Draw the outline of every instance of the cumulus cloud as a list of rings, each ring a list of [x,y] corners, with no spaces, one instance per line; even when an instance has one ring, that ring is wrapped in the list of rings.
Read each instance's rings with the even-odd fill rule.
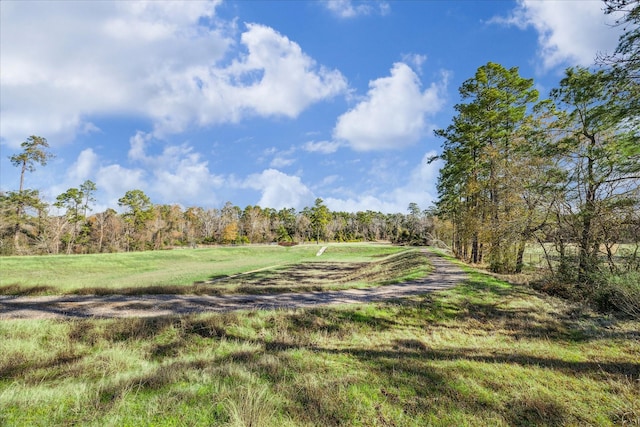
[[[68,176],[70,180],[79,183],[92,179],[98,163],[98,155],[90,147],[80,152],[77,159],[68,170]]]
[[[400,62],[393,65],[390,76],[377,79],[369,83],[369,89],[366,99],[338,118],[334,131],[334,139],[345,141],[355,150],[362,151],[400,149],[416,143],[424,134],[428,126],[425,116],[437,112],[443,104],[443,96],[446,78],[439,84],[434,83],[423,91],[417,74],[406,64]]]
[[[108,206],[113,207],[117,206],[117,200],[125,194],[128,190],[139,189],[146,190],[146,183],[144,179],[145,171],[139,168],[130,168],[124,167],[118,164],[108,165],[109,166],[100,167],[96,174],[96,185],[98,189],[106,194],[105,198]]]
[[[151,134],[140,131],[130,138],[130,149],[128,155],[131,161],[140,163],[149,171],[153,177],[145,187],[159,197],[161,203],[181,203],[186,204],[194,200],[202,200],[204,205],[210,205],[214,197],[214,190],[221,187],[225,181],[223,177],[209,172],[208,162],[202,159],[200,154],[194,151],[192,147],[186,144],[164,146],[161,152],[155,156],[147,154],[147,146],[156,142]]]
[[[214,17],[218,1],[178,2],[39,2],[35,8],[33,2],[2,2],[1,77],[2,141],[15,148],[26,134],[44,134],[52,142],[71,141],[78,132],[96,131],[92,117],[127,114],[152,120],[155,137],[182,131],[188,127],[239,121],[248,115],[295,117],[312,104],[347,91],[346,80],[339,71],[325,68],[305,54],[299,45],[269,27],[249,23],[239,37],[234,23],[223,22]]]
[[[256,24],[247,24],[247,31],[241,35],[241,40],[248,50],[248,54],[242,57],[222,72],[232,81],[247,82],[236,85],[236,101],[240,107],[250,109],[263,116],[280,115],[295,117],[309,105],[320,100],[331,97],[344,92],[347,88],[346,80],[339,71],[317,66],[316,62],[304,53],[299,45],[269,27]]]
[[[312,192],[301,180],[298,176],[294,176],[288,175],[275,169],[268,169],[259,174],[253,174],[248,177],[241,186],[248,188],[261,191],[261,197],[257,205],[265,207],[270,207],[275,209],[288,208],[302,209],[306,206],[311,206],[315,198]]]
[[[192,67],[209,65],[221,59],[232,41],[223,31],[199,25],[200,19],[213,16],[217,2],[199,2],[43,2],[2,2],[1,79],[3,120],[2,137],[10,145],[15,144],[15,139],[33,133],[46,135],[51,142],[72,140],[78,131],[86,129],[89,116],[107,114],[149,114],[148,107],[172,95],[162,91],[157,83],[181,76]]]
[[[613,21],[612,17],[607,17],[603,11],[603,5],[601,1],[583,1],[578,4],[574,2],[559,0],[542,1],[530,0],[520,0],[517,6],[508,17],[495,17],[489,22],[510,25],[523,29],[533,27],[538,34],[538,40],[539,48],[538,55],[541,60],[543,69],[547,70],[564,65],[580,65],[587,66],[594,63],[597,53],[614,51],[620,33],[618,29],[609,25]]]
[[[439,170],[442,166],[441,160],[429,163],[428,160],[437,153],[432,151],[425,154],[419,163],[410,171],[405,185],[383,192],[374,194],[368,193],[345,198],[335,197],[329,197],[325,199],[325,203],[333,211],[348,211],[352,212],[369,210],[390,213],[405,212],[410,203],[416,203],[423,209],[428,208],[437,198],[435,191],[435,183]]]
[[[341,18],[351,18],[363,15],[368,15],[376,13],[381,15],[385,15],[389,13],[390,7],[388,3],[384,1],[364,1],[342,0],[328,0],[324,2],[327,9],[336,15]]]

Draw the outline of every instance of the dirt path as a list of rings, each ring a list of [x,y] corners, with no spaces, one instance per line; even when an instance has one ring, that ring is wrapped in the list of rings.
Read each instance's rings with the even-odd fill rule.
[[[366,289],[353,289],[337,291],[256,295],[203,296],[189,295],[97,296],[64,296],[22,297],[0,296],[0,319],[15,319],[24,318],[41,319],[46,318],[147,317],[205,312],[219,312],[254,309],[301,308],[309,307],[370,302],[421,294],[454,286],[464,280],[466,275],[458,266],[431,252],[425,251],[435,269],[429,276],[415,281]]]

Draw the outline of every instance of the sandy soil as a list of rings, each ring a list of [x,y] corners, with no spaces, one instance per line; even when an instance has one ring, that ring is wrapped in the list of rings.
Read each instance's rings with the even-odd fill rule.
[[[345,304],[363,303],[403,297],[431,292],[453,286],[465,279],[466,275],[459,267],[431,252],[425,251],[435,269],[429,276],[415,281],[366,289],[354,289],[339,291],[296,293],[286,293],[267,295],[240,295],[218,296],[182,295],[98,296],[61,296],[27,297],[0,296],[0,319],[93,318],[148,317],[206,312],[218,312],[259,309],[300,308]]]

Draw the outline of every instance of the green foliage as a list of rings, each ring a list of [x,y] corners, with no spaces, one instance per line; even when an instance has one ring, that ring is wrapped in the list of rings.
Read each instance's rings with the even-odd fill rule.
[[[451,220],[456,228],[453,248],[458,255],[474,263],[481,262],[487,246],[487,257],[492,270],[498,272],[512,272],[518,269],[516,255],[526,237],[524,231],[527,226],[513,220],[522,214],[523,201],[511,198],[511,194],[524,195],[526,188],[514,186],[523,170],[527,170],[527,163],[519,163],[520,171],[514,168],[514,163],[519,160],[523,150],[528,145],[522,136],[539,93],[533,87],[533,80],[520,77],[517,68],[507,69],[498,64],[489,62],[477,70],[474,77],[464,82],[460,88],[460,96],[464,102],[455,106],[458,115],[454,117],[451,126],[436,131],[436,135],[445,139],[441,159],[446,162],[440,172],[438,183],[439,200],[438,211],[442,216]],[[511,229],[504,225],[515,224]]]
[[[560,237],[578,245],[577,275],[575,279],[579,286],[592,282],[599,268],[599,253],[602,245],[619,243],[620,235],[607,232],[621,227],[620,220],[626,218],[633,222],[638,221],[637,212],[640,205],[640,149],[637,132],[620,113],[627,100],[617,92],[610,75],[603,71],[593,73],[584,68],[569,68],[559,87],[551,92],[560,112],[553,128],[561,130],[560,137],[555,139],[549,138],[547,155],[553,158],[564,170],[561,198],[557,205],[559,219],[566,224],[565,231]]]
[[[13,227],[13,244],[11,249],[8,249],[9,245],[5,243],[4,232],[2,243],[1,252],[15,252],[19,253],[22,251],[20,242],[25,234],[32,239],[38,235],[41,230],[39,228],[37,233],[30,233],[29,230],[33,217],[27,211],[31,208],[37,211],[38,217],[42,217],[43,210],[46,205],[41,201],[37,190],[24,190],[24,178],[25,172],[34,172],[36,164],[45,165],[54,156],[48,152],[49,144],[45,138],[37,136],[30,136],[27,140],[21,143],[22,152],[8,157],[13,165],[20,168],[20,179],[19,190],[16,192],[10,192],[5,196],[1,200],[4,206],[0,210],[3,213],[8,213],[8,205],[15,210],[15,215],[8,214],[4,219],[10,221]]]
[[[123,197],[118,200],[118,205],[127,209],[127,211],[124,216],[137,225],[142,224],[151,217],[152,212],[151,211],[152,205],[148,196],[141,190],[133,190],[127,191]]]
[[[35,245],[43,230],[46,214],[47,204],[42,201],[38,190],[27,189],[22,191],[14,192],[10,191],[0,195],[0,213],[2,221],[0,223],[0,253],[4,255],[10,254],[21,253],[23,247],[30,245]]]
[[[616,321],[484,275],[474,274],[465,285],[445,292],[403,300],[328,309],[261,311],[154,318],[108,319],[81,319],[69,321],[18,320],[0,323],[0,419],[3,425],[227,425],[296,426],[300,425],[497,426],[528,425],[634,425],[640,418],[637,356],[639,352],[638,321]]]
[[[9,159],[13,165],[20,168],[21,172],[19,192],[23,190],[24,175],[26,171],[31,172],[35,171],[35,164],[39,164],[45,166],[50,159],[54,157],[51,153],[48,152],[49,145],[46,139],[42,137],[32,135],[25,141],[20,144],[23,150],[21,153],[10,156]]]
[[[148,196],[141,190],[137,189],[128,191],[118,201],[119,206],[127,208],[127,210],[123,215],[125,221],[128,225],[127,246],[127,250],[131,249],[136,250],[143,250],[147,248],[146,244],[150,241],[145,237],[147,222],[153,218],[153,206]]]
[[[623,28],[623,32],[619,39],[615,52],[608,55],[600,56],[599,62],[611,67],[617,90],[625,94],[628,101],[623,112],[627,119],[638,125],[639,118],[637,113],[640,109],[640,0],[604,0],[606,14],[612,14],[616,16],[616,26]]]
[[[316,242],[319,242],[320,238],[325,236],[326,232],[326,227],[329,222],[331,217],[329,209],[324,204],[322,198],[316,198],[314,205],[309,211],[309,217],[311,222],[311,226],[313,230],[316,237]]]

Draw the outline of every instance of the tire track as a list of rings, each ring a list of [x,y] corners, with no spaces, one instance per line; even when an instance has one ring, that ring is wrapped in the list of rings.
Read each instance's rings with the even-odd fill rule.
[[[352,289],[337,291],[274,294],[266,295],[226,295],[220,296],[180,295],[90,296],[92,295],[73,296],[16,297],[0,296],[0,319],[46,319],[149,317],[189,314],[207,312],[222,312],[242,310],[307,308],[311,307],[365,303],[405,297],[427,293],[455,286],[465,280],[467,275],[461,268],[433,252],[425,250],[424,252],[434,267],[434,271],[426,277],[415,281],[364,289]]]

